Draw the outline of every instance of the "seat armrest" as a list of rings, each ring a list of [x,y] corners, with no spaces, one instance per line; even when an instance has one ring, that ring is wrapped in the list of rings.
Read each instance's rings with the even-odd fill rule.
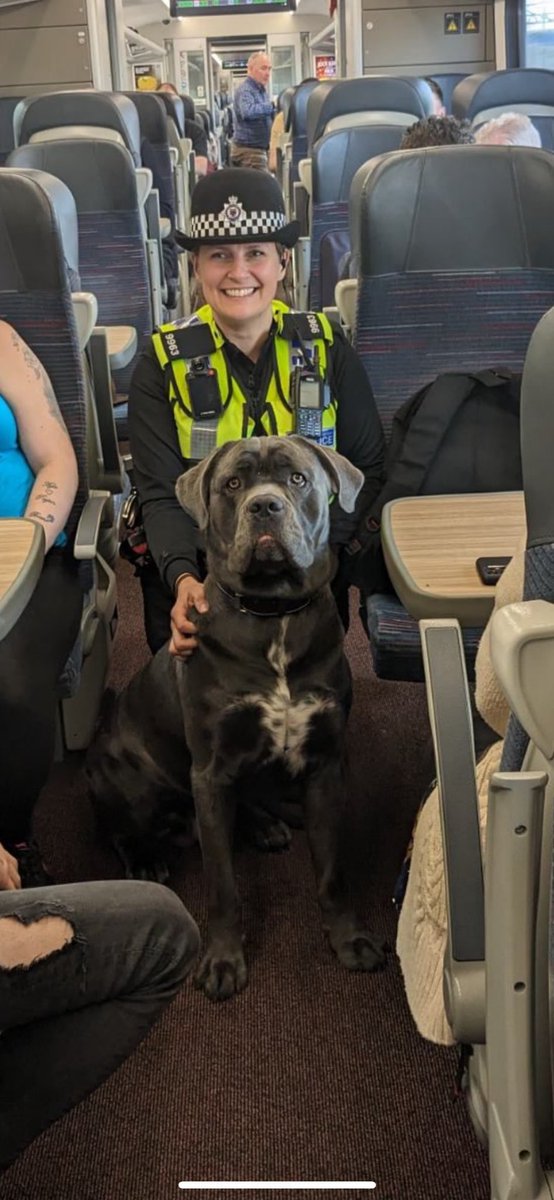
[[[159,221],[160,227],[161,236],[162,240],[167,239],[171,234],[171,230],[172,228],[170,219],[166,217],[160,217]]]
[[[106,338],[110,369],[111,371],[123,369],[131,362],[136,352],[138,339],[136,329],[130,326],[97,326],[95,331],[106,336]]]
[[[137,186],[137,190],[139,206],[143,207],[153,187],[153,175],[150,168],[140,167],[135,170]]]
[[[434,745],[440,805],[447,903],[448,939],[445,963],[445,998],[449,1020],[457,1040],[472,1044],[483,1042],[485,1035],[485,942],[484,889],[472,722],[461,631],[457,620],[420,621],[420,629],[429,713]]]
[[[74,544],[74,557],[79,560],[92,560],[96,555],[99,535],[104,509],[110,497],[109,491],[98,491],[90,495],[83,508],[77,529]]]
[[[312,162],[311,158],[301,159],[298,165],[299,180],[310,197],[312,193]]]
[[[98,309],[97,297],[92,293],[84,292],[73,292],[71,296],[72,304],[76,322],[79,345],[79,350],[83,351],[87,345],[97,321]]]
[[[345,328],[353,334],[355,327],[358,285],[356,279],[344,279],[337,282],[335,289],[335,300],[340,316],[341,321]]]

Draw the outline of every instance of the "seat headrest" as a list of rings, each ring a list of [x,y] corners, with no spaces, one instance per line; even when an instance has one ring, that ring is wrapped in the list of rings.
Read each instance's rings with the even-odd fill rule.
[[[185,94],[181,94],[176,98],[181,100],[183,105],[184,118],[191,120],[194,120],[196,116],[196,111],[194,102],[191,96]]]
[[[371,112],[381,112],[405,114],[406,123],[432,115],[434,102],[433,94],[427,82],[421,78],[409,77],[368,76],[359,78],[319,84],[310,96],[308,104],[308,147],[312,146],[323,133],[329,121],[350,113]]]
[[[128,151],[122,146],[114,142],[98,140],[64,139],[60,141],[39,142],[21,146],[10,154],[8,161],[9,166],[31,168],[57,176],[70,190],[79,213],[107,211],[128,211],[138,208],[135,166]]]
[[[156,94],[161,100],[166,110],[166,115],[171,117],[175,124],[181,138],[185,136],[185,112],[183,100],[180,96],[168,93],[158,92]],[[192,118],[194,120],[194,111]]]
[[[68,187],[58,179],[39,170],[24,170],[5,167],[0,172],[0,291],[15,291],[20,292],[65,290],[68,282],[68,270],[77,277],[79,271],[77,214],[74,199]]]
[[[503,111],[513,111],[517,104],[517,110],[533,115],[534,105],[539,108],[550,107],[554,110],[554,72],[533,68],[500,70],[496,72],[470,75],[461,81],[454,90],[452,104],[453,115],[461,119],[466,118],[472,122],[478,114],[487,112],[489,120],[494,114],[488,110],[498,110],[496,115]]]
[[[288,116],[288,123],[285,117],[285,127],[291,130],[293,137],[305,136],[307,131],[307,115],[308,101],[311,94],[319,85],[316,80],[309,80],[297,86],[294,92],[290,104]]]
[[[132,101],[123,93],[107,93],[89,90],[44,93],[28,97],[17,110],[15,116],[16,145],[27,144],[33,135],[49,129],[67,126],[101,126],[117,131],[121,136],[136,166],[140,166],[140,127],[137,109]]]
[[[278,109],[283,113],[284,123],[284,128],[288,128],[288,121],[293,95],[294,97],[295,88],[291,86],[283,89],[278,98]]]
[[[357,170],[371,158],[398,149],[404,132],[404,127],[376,124],[328,132],[315,144],[312,155],[312,204],[349,201],[350,185]]]
[[[393,153],[374,159],[360,168],[353,182],[350,199],[352,252],[362,274],[375,275],[423,271],[481,271],[506,268],[554,268],[554,242],[551,233],[554,204],[554,156],[546,151],[522,147],[459,145]]]
[[[138,91],[124,93],[132,101],[138,111],[141,138],[146,138],[152,145],[163,144],[168,145],[167,123],[165,107],[160,96],[152,92]]]
[[[7,152],[13,148],[15,144],[14,139],[13,124],[14,110],[24,97],[1,96],[0,99],[0,152],[4,151]]]

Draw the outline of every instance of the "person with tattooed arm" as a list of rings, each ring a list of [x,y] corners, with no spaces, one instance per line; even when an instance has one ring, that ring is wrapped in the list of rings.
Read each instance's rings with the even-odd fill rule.
[[[64,530],[76,493],[78,477],[75,455],[48,376],[32,351],[11,326],[0,320],[0,517],[26,517],[43,527],[45,539],[45,558],[41,575],[27,607],[12,630],[0,643],[0,712],[2,783],[0,790],[0,841],[16,859],[25,884],[48,882],[31,841],[31,812],[49,773],[54,753],[56,686],[78,634],[83,600],[76,564]]]

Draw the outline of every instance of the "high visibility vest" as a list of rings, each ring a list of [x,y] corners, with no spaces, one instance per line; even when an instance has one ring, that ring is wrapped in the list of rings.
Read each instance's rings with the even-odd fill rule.
[[[231,371],[222,348],[225,340],[215,322],[211,306],[205,304],[189,320],[160,326],[153,335],[153,345],[165,378],[168,398],[172,405],[181,453],[186,460],[199,461],[213,449],[231,441],[252,436],[256,425],[255,419],[250,413],[248,400]],[[323,313],[296,313],[279,300],[272,303],[275,326],[275,364],[266,393],[260,423],[266,434],[284,435],[305,430],[305,424],[299,430],[297,413],[291,401],[291,373],[296,368],[306,369],[310,364],[324,381],[327,375],[327,347],[333,343],[333,328]],[[336,444],[336,400],[330,396],[330,401],[317,418],[318,432],[315,438],[319,443],[334,448]]]

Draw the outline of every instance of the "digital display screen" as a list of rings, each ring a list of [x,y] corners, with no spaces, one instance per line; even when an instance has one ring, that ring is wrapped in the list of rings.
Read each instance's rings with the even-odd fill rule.
[[[279,12],[296,11],[296,0],[171,0],[170,11],[172,17],[247,14],[270,12]]]

